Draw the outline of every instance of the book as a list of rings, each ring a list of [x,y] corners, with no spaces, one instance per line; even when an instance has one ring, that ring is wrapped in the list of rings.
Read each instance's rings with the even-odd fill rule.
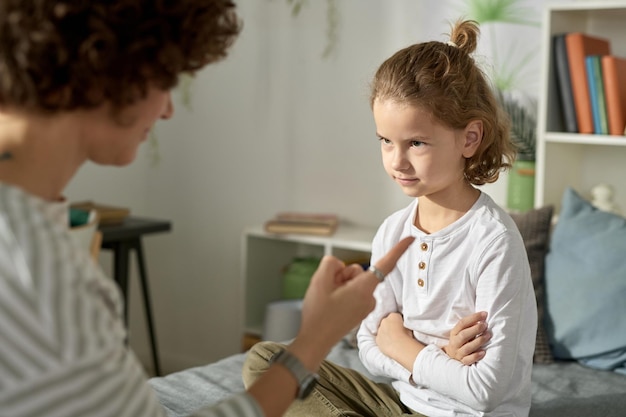
[[[314,235],[329,236],[335,233],[339,223],[337,215],[331,214],[320,214],[310,213],[287,212],[277,214],[274,218],[267,221],[264,225],[265,231],[269,233],[286,234],[309,234]]]
[[[601,55],[588,55],[585,58],[592,113],[593,119],[594,133],[599,134],[608,134],[608,125],[605,99],[604,94],[604,86],[601,65]]]
[[[602,56],[601,64],[603,73],[605,96],[607,108],[608,124],[608,134],[613,135],[626,135],[626,58],[623,58],[610,55]]]
[[[293,212],[282,212],[277,214],[275,218],[278,220],[289,221],[295,221],[309,223],[307,222],[319,223],[338,224],[338,216],[334,214],[328,213],[315,213]]]
[[[578,133],[578,126],[570,76],[565,38],[566,33],[553,35],[553,59],[556,75],[557,85],[563,118],[565,131],[571,133]]]
[[[119,224],[123,222],[125,218],[130,215],[130,210],[126,208],[112,206],[95,203],[91,201],[86,201],[82,202],[78,202],[70,204],[70,208],[77,210],[90,211],[95,209],[98,214],[99,220],[99,224],[104,225]]]
[[[610,55],[610,45],[609,40],[593,36],[580,32],[567,33],[565,37],[572,90],[579,133],[585,133],[589,134],[594,132],[593,120],[585,60],[586,55]]]

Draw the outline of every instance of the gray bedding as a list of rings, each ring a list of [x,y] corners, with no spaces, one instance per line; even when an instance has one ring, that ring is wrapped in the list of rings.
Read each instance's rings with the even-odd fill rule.
[[[574,362],[570,363],[557,363],[546,365],[536,364],[533,369],[533,392],[530,417],[596,417],[626,417],[626,375],[591,369]],[[211,364],[171,374],[164,377],[154,378],[149,381],[170,417],[186,416],[200,408],[217,402],[233,393],[242,391],[241,370],[245,354],[237,354]],[[338,344],[327,358],[339,364],[350,367],[369,375],[359,360],[356,350],[348,348],[343,344]]]

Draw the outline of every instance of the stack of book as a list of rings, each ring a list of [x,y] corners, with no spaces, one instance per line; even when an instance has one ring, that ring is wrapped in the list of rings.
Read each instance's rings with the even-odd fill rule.
[[[77,202],[70,205],[70,209],[88,212],[95,210],[98,214],[99,224],[104,225],[111,225],[123,223],[125,219],[129,216],[130,210],[126,208],[112,206],[95,203],[91,201],[86,201],[82,202]]]
[[[626,135],[626,58],[611,55],[609,40],[580,32],[553,34],[553,59],[564,121],[565,131],[572,133],[616,135]]]
[[[284,234],[305,234],[327,236],[333,235],[337,229],[339,221],[337,215],[333,214],[307,213],[295,212],[286,212],[278,214],[272,219],[266,222],[264,226],[265,231],[269,233]]]

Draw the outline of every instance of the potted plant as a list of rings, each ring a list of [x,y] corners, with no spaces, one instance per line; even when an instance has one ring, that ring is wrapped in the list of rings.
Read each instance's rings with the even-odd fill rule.
[[[511,123],[511,137],[517,148],[517,157],[513,164],[508,176],[507,201],[507,208],[516,211],[527,211],[534,207],[536,139],[536,107],[534,103],[524,104],[518,99],[509,94],[499,92],[499,98],[504,111],[509,115]]]

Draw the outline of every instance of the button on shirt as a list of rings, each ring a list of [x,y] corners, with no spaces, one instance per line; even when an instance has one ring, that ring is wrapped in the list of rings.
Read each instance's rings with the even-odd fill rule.
[[[358,333],[360,357],[371,374],[391,377],[403,403],[414,410],[427,415],[448,416],[494,416],[499,415],[528,416],[531,401],[530,380],[537,322],[536,304],[525,247],[515,223],[487,194],[482,193],[473,206],[460,220],[430,235],[413,226],[418,202],[414,200],[408,207],[393,214],[384,221],[373,240],[372,259],[373,264],[404,236],[415,236],[416,241],[398,262],[397,266],[377,288],[375,295],[377,302],[375,309],[363,322]],[[448,343],[450,331],[462,318],[478,311],[488,311],[487,323],[494,337],[485,345],[486,356],[474,365],[466,366],[448,357],[441,348]],[[411,371],[380,352],[375,342],[376,333],[381,320],[392,312],[403,314],[405,327],[411,329],[416,339],[427,346],[418,355]]]

